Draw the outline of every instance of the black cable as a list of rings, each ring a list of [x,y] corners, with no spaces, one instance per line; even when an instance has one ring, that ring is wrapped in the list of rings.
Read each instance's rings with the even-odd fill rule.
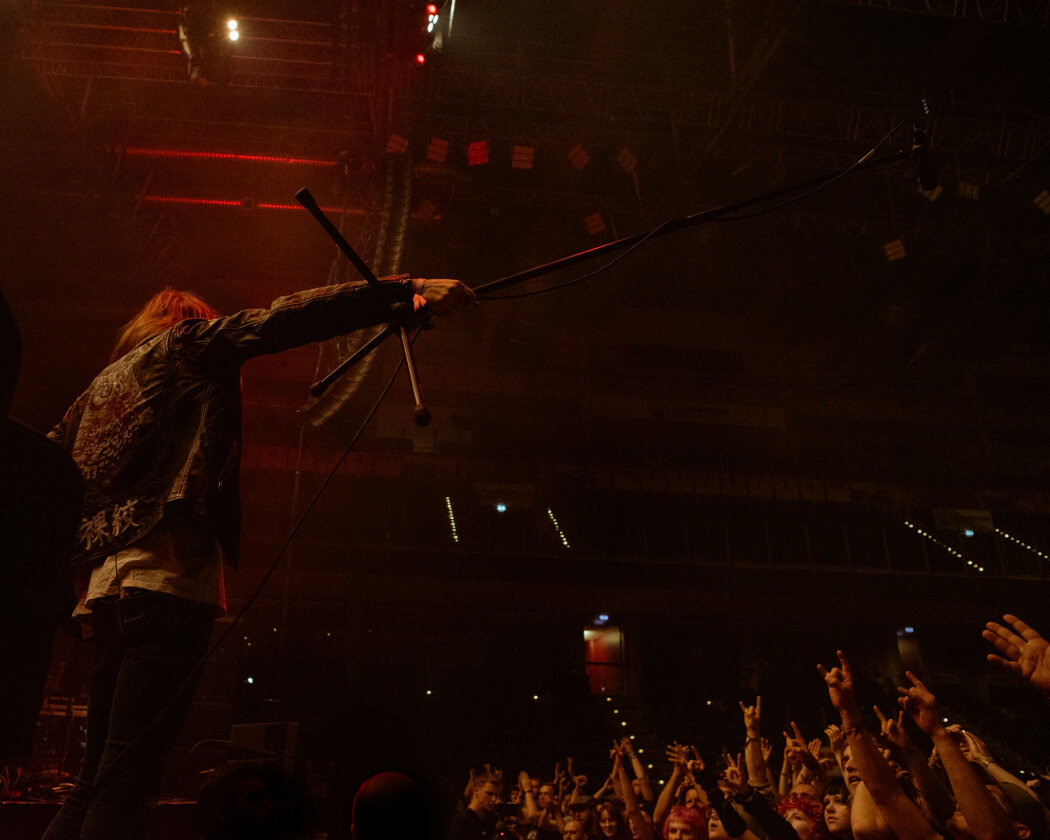
[[[737,215],[720,215],[718,210],[710,211],[707,215],[710,221],[727,222],[737,221],[757,217],[797,202],[827,188],[861,167],[907,123],[912,122],[910,118],[901,121],[896,125],[866,153],[840,172],[830,176],[825,180],[801,193],[756,211]],[[529,297],[559,290],[577,284],[593,277],[607,270],[667,227],[675,224],[680,220],[668,220],[645,233],[638,241],[607,264],[574,279],[545,288],[517,294],[496,296],[479,296],[479,301],[500,301]]]
[[[864,155],[845,169],[817,185],[802,193],[770,206],[754,212],[740,215],[715,217],[714,221],[724,222],[741,220],[756,217],[789,205],[825,189],[854,171],[868,161],[875,152],[885,144],[906,124],[914,121],[910,118],[901,121],[895,126],[873,147]]]
[[[607,270],[634,251],[644,243],[673,222],[667,221],[645,233],[640,240],[606,264],[586,274],[569,281],[542,289],[517,294],[497,296],[482,296],[477,299],[481,301],[496,301],[523,298],[546,293],[577,284]]]

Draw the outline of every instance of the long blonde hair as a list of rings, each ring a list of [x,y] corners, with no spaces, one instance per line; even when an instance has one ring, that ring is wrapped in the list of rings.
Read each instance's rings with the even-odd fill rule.
[[[121,357],[144,341],[186,319],[203,319],[208,320],[218,317],[218,312],[195,293],[167,288],[152,297],[138,313],[122,328],[111,356],[110,362]]]

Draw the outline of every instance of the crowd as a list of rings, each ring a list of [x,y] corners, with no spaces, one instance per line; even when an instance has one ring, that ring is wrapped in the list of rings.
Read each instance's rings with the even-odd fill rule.
[[[514,779],[490,766],[471,771],[463,799],[449,829],[450,840],[687,840],[1035,840],[1050,840],[1047,787],[1026,783],[996,761],[981,738],[942,717],[931,688],[910,671],[899,690],[899,708],[886,714],[876,706],[879,730],[866,728],[849,659],[839,650],[837,665],[817,667],[842,723],[827,726],[824,739],[807,740],[794,722],[785,738],[779,773],[770,765],[775,747],[762,733],[761,697],[751,705],[741,704],[740,752],[714,757],[677,742],[666,747],[671,772],[657,795],[629,737],[612,744],[609,775],[599,789],[590,790],[587,776],[574,773],[571,760],[556,764],[553,775],[545,779],[523,771]],[[1050,643],[1016,616],[1005,615],[1002,624],[989,621],[982,635],[995,649],[988,661],[1022,677],[1050,703]]]

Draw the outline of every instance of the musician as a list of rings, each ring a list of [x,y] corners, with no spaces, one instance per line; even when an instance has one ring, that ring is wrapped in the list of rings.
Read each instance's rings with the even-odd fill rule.
[[[249,309],[222,318],[196,294],[168,289],[154,296],[122,330],[109,365],[98,375],[49,435],[71,455],[83,474],[86,486],[74,558],[78,602],[74,612],[94,648],[94,667],[90,683],[87,744],[78,782],[45,834],[44,840],[139,838],[147,821],[149,800],[158,790],[163,763],[187,715],[215,616],[224,612],[223,567],[237,567],[240,514],[238,471],[240,448],[240,366],[253,356],[274,353],[395,319],[409,309],[427,308],[437,315],[453,314],[476,302],[473,292],[457,280],[409,278],[405,275],[372,285],[348,284],[305,291],[277,299],[269,309]]]

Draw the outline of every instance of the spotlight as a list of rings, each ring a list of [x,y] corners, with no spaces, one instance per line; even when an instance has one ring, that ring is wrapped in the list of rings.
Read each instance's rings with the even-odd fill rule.
[[[236,19],[224,20],[206,4],[187,4],[179,8],[177,31],[183,54],[186,58],[188,78],[191,84],[203,87],[214,84],[224,85],[230,82],[233,44],[240,37]]]

